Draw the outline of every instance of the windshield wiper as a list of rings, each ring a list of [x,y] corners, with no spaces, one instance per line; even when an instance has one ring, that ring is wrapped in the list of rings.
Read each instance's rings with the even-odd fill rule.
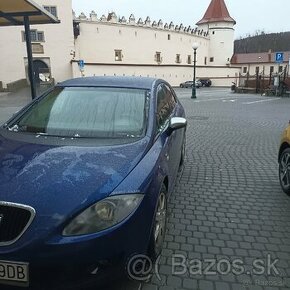
[[[14,132],[26,132],[27,128],[27,126],[20,126],[17,124],[16,124],[11,127],[8,126],[6,127],[9,131]]]
[[[18,132],[19,130],[19,126],[16,124],[11,127],[7,127],[7,128],[9,131]]]

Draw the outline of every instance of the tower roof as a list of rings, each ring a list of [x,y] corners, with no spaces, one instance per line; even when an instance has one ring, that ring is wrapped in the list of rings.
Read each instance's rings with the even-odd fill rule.
[[[222,22],[231,22],[235,24],[236,24],[236,21],[231,17],[229,13],[226,5],[224,1],[225,0],[212,0],[205,14],[202,19],[198,22],[197,21],[196,25],[205,24],[203,23]]]

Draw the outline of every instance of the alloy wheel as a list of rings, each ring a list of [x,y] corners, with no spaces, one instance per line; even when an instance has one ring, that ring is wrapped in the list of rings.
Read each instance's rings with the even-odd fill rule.
[[[290,153],[287,152],[283,154],[282,155],[280,162],[280,166],[279,171],[281,186],[282,184],[283,189],[289,189],[290,187]]]
[[[155,219],[154,238],[155,242],[155,248],[157,253],[160,253],[161,251],[165,236],[166,225],[167,211],[167,201],[165,192],[161,191],[158,198],[158,202],[156,214]]]

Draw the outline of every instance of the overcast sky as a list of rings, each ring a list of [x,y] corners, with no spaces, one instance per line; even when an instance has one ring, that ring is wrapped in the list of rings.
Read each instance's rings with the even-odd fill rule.
[[[140,16],[144,20],[148,15],[152,21],[162,19],[164,23],[172,21],[176,24],[183,23],[184,26],[193,25],[202,18],[211,0],[73,0],[73,7],[77,14],[84,12],[88,15],[93,9],[97,13],[99,18],[103,14],[107,15],[110,12],[114,11],[119,16],[124,16],[128,19],[132,12],[137,20]],[[225,0],[231,16],[237,21],[235,38],[249,34],[254,34],[256,30],[263,30],[267,33],[274,32],[290,31],[290,0]]]

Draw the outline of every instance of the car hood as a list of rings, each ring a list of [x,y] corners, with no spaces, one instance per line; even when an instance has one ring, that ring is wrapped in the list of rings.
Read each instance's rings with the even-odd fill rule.
[[[146,137],[133,143],[120,145],[91,147],[59,146],[53,146],[34,144],[7,139],[0,136],[0,201],[13,202],[32,206],[37,212],[43,216],[48,216],[55,215],[61,217],[71,213],[72,211],[83,208],[109,195],[122,181],[138,163],[144,155],[147,150],[150,139]]]

